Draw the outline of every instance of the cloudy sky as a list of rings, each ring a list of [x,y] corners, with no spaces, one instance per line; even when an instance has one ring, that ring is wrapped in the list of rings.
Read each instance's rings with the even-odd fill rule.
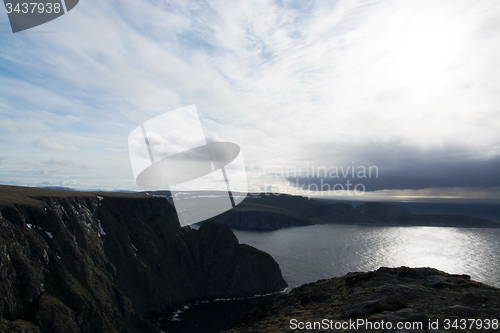
[[[0,13],[0,183],[33,186],[53,185],[84,189],[118,189],[141,190],[135,185],[127,145],[128,136],[140,124],[167,111],[195,104],[206,136],[211,140],[235,142],[241,147],[251,188],[293,191],[294,185],[362,183],[371,196],[444,196],[500,198],[500,2],[495,0],[367,1],[110,1],[82,0],[72,11],[49,23],[13,35],[6,12]],[[292,171],[320,166],[330,170],[376,166],[378,177],[360,178],[338,173],[338,177],[305,177]]]

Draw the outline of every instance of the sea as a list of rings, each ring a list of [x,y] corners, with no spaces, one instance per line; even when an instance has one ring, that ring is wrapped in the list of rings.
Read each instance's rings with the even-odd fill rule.
[[[272,231],[261,231],[238,229],[232,229],[241,243],[245,243],[270,254],[279,264],[284,278],[290,286],[283,293],[303,284],[346,274],[351,272],[376,270],[380,267],[432,267],[449,273],[470,275],[472,279],[500,288],[500,228],[401,227],[334,224],[318,224],[310,226],[289,228]],[[216,333],[224,330],[243,313],[277,296],[276,294],[242,300],[219,300],[214,302],[191,304],[173,313],[165,314],[159,321],[160,329],[164,332]]]

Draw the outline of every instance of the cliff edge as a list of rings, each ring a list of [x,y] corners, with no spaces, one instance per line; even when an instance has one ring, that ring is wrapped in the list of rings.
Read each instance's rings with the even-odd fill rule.
[[[154,312],[166,312],[178,305],[194,301],[218,298],[243,297],[281,291],[286,285],[278,265],[270,255],[239,242],[228,226],[214,221],[206,223],[198,230],[180,227],[174,207],[163,198],[121,193],[89,193],[6,186],[0,186],[0,331],[49,332],[158,332],[158,328],[148,320],[148,315]]]
[[[377,332],[495,332],[499,330],[500,310],[500,289],[471,280],[469,276],[449,274],[432,268],[410,268],[406,267],[392,268],[383,267],[375,271],[350,273],[346,275],[301,286],[241,317],[227,333],[288,332],[348,332],[352,331]]]

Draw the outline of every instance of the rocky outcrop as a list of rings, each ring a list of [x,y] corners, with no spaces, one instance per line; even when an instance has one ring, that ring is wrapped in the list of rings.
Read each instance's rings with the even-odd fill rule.
[[[420,324],[421,328],[403,330],[407,332],[455,332],[459,331],[488,332],[497,331],[500,318],[500,289],[471,280],[468,275],[454,275],[430,268],[401,268],[381,268],[376,271],[352,273],[346,275],[301,286],[278,298],[241,317],[228,332],[291,332],[300,331],[312,332],[343,331],[337,328],[352,322],[365,323],[356,329],[366,332],[388,332],[392,330],[377,328],[376,323],[390,322],[394,330],[398,323]],[[466,321],[468,330],[451,327],[456,319],[459,327]],[[300,321],[305,329],[309,324],[310,329],[297,330]],[[346,330],[355,330],[349,325]],[[446,319],[450,320],[446,329]],[[488,321],[490,328],[485,328]],[[371,326],[365,322],[372,322]],[[473,324],[472,330],[468,327]],[[319,324],[314,328],[315,322]]]
[[[205,222],[197,231],[192,229],[185,239],[187,247],[190,252],[190,257],[194,259],[196,266],[200,267],[203,274],[201,282],[203,289],[200,294],[206,299],[221,298],[250,297],[257,294],[261,295],[284,289],[287,285],[282,276],[278,265],[270,255],[245,244],[240,244],[229,226],[215,221]]]
[[[278,265],[269,255],[246,245],[240,244],[228,226],[215,222],[207,222],[198,230],[180,227],[175,210],[164,198],[130,194],[87,193],[0,186],[0,330],[16,330],[30,332],[144,332],[157,332],[158,328],[148,320],[148,315],[154,312],[166,312],[179,305],[190,302],[225,297],[240,297],[276,292],[286,287]]]

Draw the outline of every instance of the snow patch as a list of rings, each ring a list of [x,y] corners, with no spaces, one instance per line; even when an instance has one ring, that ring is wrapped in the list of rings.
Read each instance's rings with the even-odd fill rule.
[[[46,233],[49,237],[51,240],[53,237],[53,236],[51,232],[45,231]]]
[[[103,200],[103,197],[102,196],[98,196],[96,197],[100,200],[99,201]]]
[[[98,220],[98,223],[100,235],[105,236],[106,234],[106,233],[103,229],[101,225],[101,222],[98,218],[97,222]]]
[[[148,193],[146,193],[146,195],[154,197],[160,197],[168,199],[172,198],[171,196],[163,195],[159,195]]]
[[[210,198],[214,197],[217,198],[221,198],[226,196],[226,194],[222,195],[201,195],[193,196],[190,198],[184,198],[187,199],[204,198]]]

